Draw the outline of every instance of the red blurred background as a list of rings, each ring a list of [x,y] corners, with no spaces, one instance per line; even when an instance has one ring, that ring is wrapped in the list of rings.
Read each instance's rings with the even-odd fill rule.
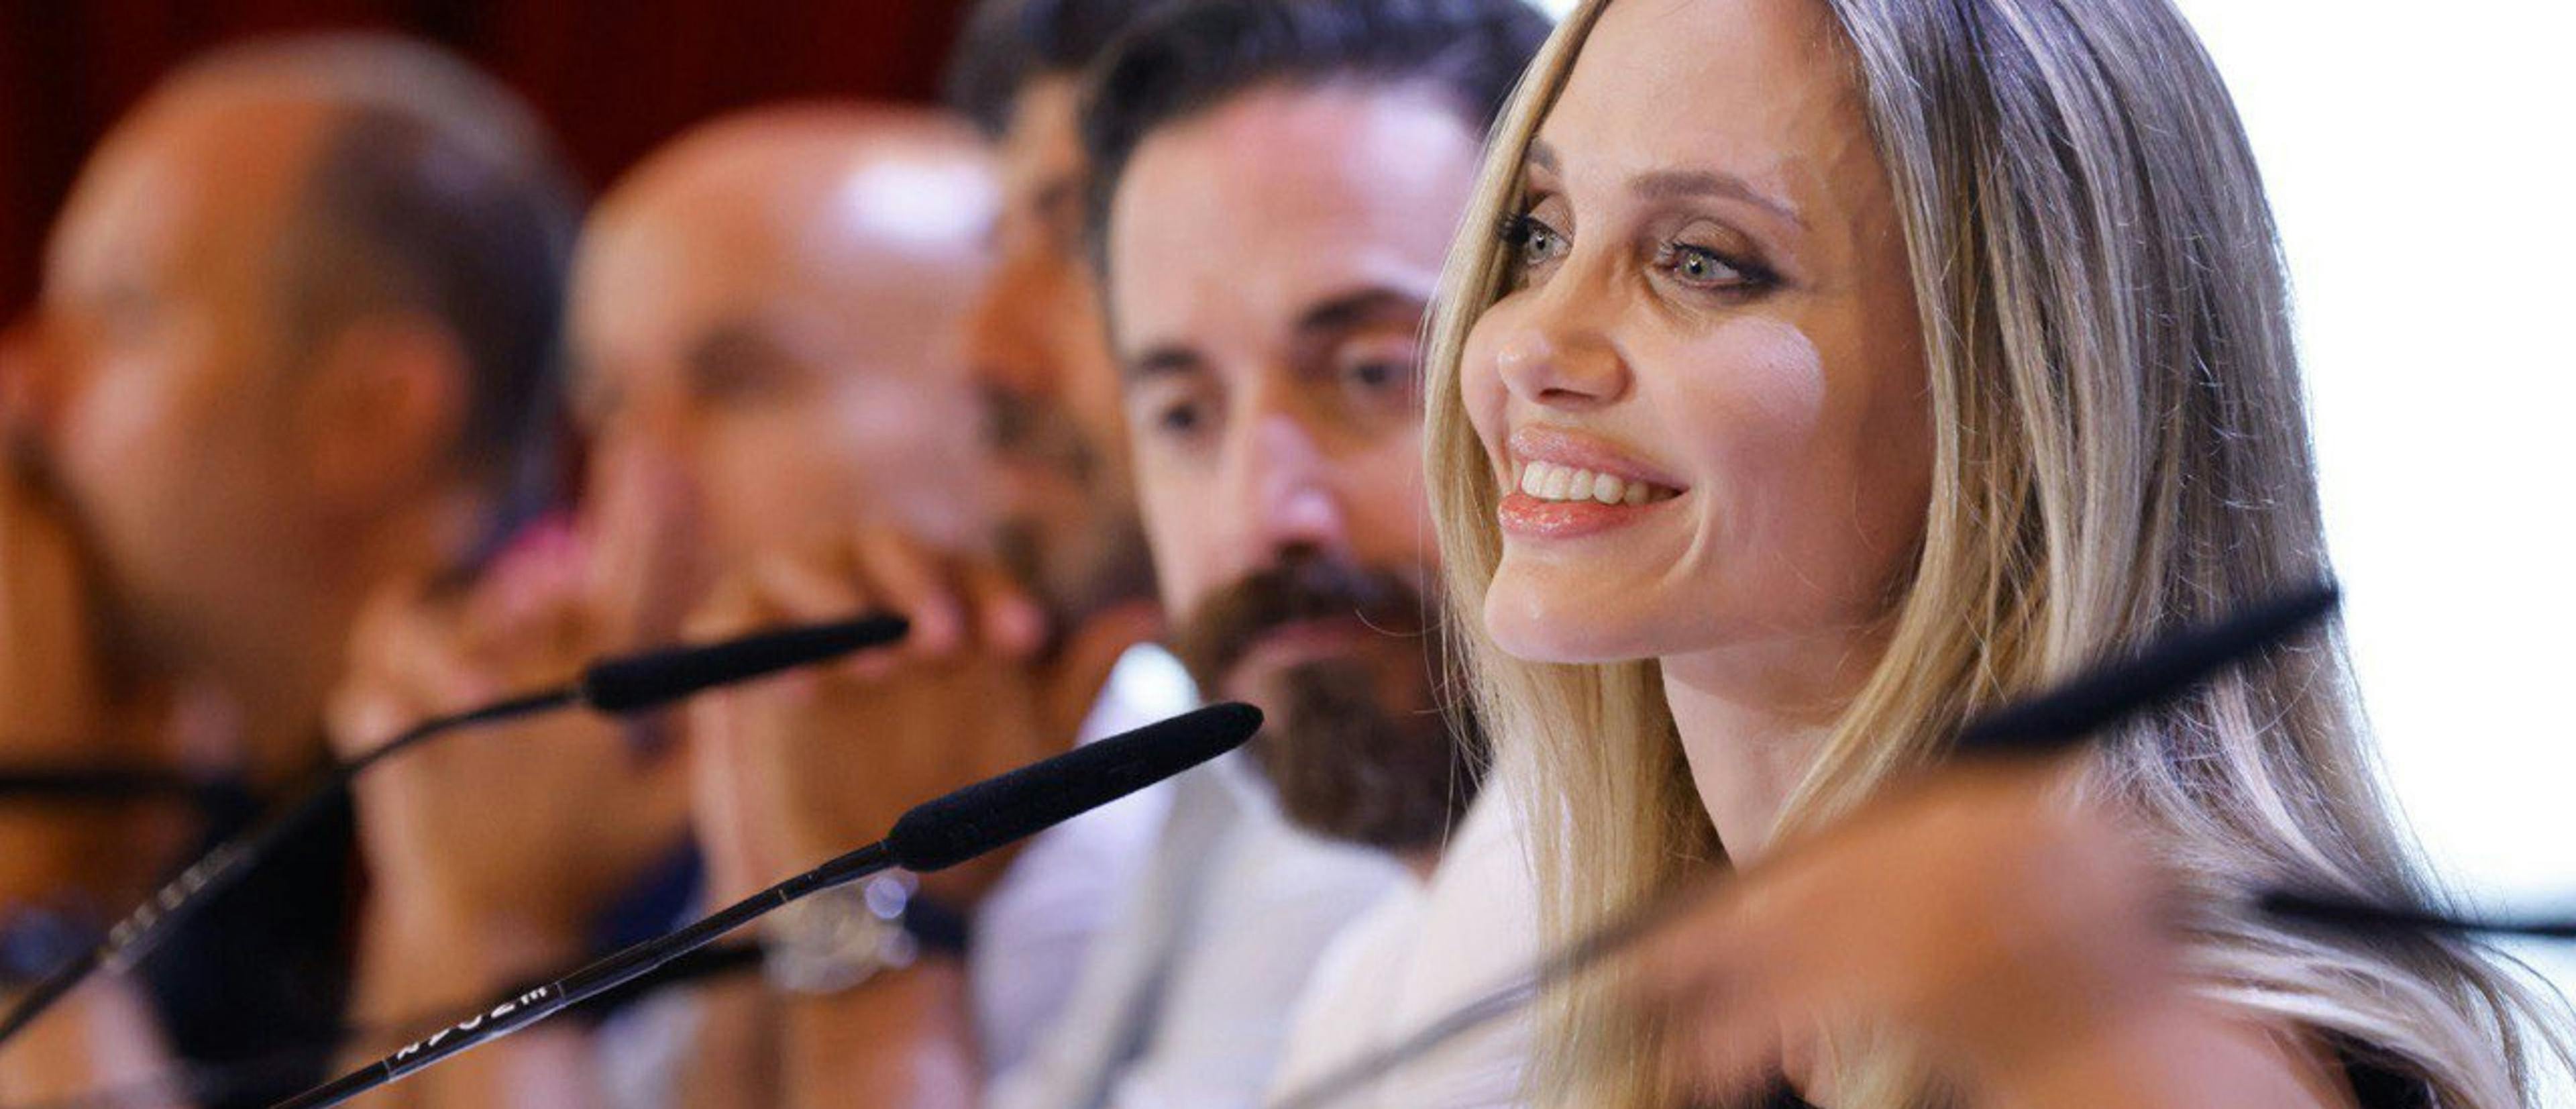
[[[16,313],[34,292],[44,235],[87,150],[163,71],[204,48],[248,34],[361,27],[406,32],[441,43],[494,72],[528,98],[556,130],[580,173],[594,190],[683,126],[730,109],[787,98],[854,97],[918,101],[930,98],[963,15],[963,0],[0,0],[0,320]]]

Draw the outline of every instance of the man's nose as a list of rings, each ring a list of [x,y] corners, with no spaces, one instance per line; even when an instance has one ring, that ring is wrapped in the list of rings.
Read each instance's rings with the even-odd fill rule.
[[[1332,461],[1312,427],[1297,412],[1274,409],[1254,417],[1243,431],[1234,506],[1219,509],[1245,514],[1234,530],[1258,565],[1267,565],[1281,552],[1294,548],[1343,553],[1349,550],[1348,518]]]

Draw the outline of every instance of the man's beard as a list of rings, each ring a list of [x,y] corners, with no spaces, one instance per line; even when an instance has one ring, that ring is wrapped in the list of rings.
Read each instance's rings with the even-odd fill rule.
[[[1439,846],[1480,786],[1488,745],[1466,706],[1439,706],[1429,631],[1435,618],[1420,591],[1402,578],[1301,550],[1203,600],[1175,637],[1175,653],[1209,694],[1234,686],[1238,667],[1268,633],[1305,621],[1357,618],[1376,631],[1404,641],[1394,650],[1321,659],[1284,668],[1257,689],[1232,689],[1261,701],[1269,722],[1252,747],[1291,820],[1319,835],[1398,853]],[[1387,674],[1371,657],[1387,653],[1409,660],[1406,670]]]

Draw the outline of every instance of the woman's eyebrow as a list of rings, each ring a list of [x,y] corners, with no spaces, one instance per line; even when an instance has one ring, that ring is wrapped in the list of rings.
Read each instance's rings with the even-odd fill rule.
[[[1665,199],[1714,196],[1732,198],[1762,209],[1794,225],[1804,228],[1806,223],[1795,207],[1756,188],[1741,178],[1731,174],[1704,170],[1664,170],[1645,173],[1633,178],[1629,184],[1632,192],[1647,199]]]
[[[1533,138],[1525,155],[1525,162],[1530,166],[1547,170],[1552,173],[1560,172],[1560,163],[1555,150],[1542,139]]]
[[[1629,184],[1632,192],[1646,199],[1667,199],[1706,196],[1720,196],[1739,200],[1764,210],[1797,227],[1806,228],[1806,222],[1795,205],[1762,191],[1737,175],[1711,170],[1660,170],[1637,175]],[[1561,175],[1561,160],[1554,148],[1542,139],[1533,138],[1525,154],[1525,166]]]

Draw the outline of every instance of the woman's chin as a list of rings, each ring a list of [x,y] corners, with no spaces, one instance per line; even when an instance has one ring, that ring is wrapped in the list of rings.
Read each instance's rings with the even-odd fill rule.
[[[1508,572],[1498,577],[1486,595],[1483,616],[1487,635],[1503,653],[1525,662],[1559,664],[1609,664],[1655,657],[1662,653],[1653,649],[1651,633],[1625,603],[1584,592],[1517,581]]]

